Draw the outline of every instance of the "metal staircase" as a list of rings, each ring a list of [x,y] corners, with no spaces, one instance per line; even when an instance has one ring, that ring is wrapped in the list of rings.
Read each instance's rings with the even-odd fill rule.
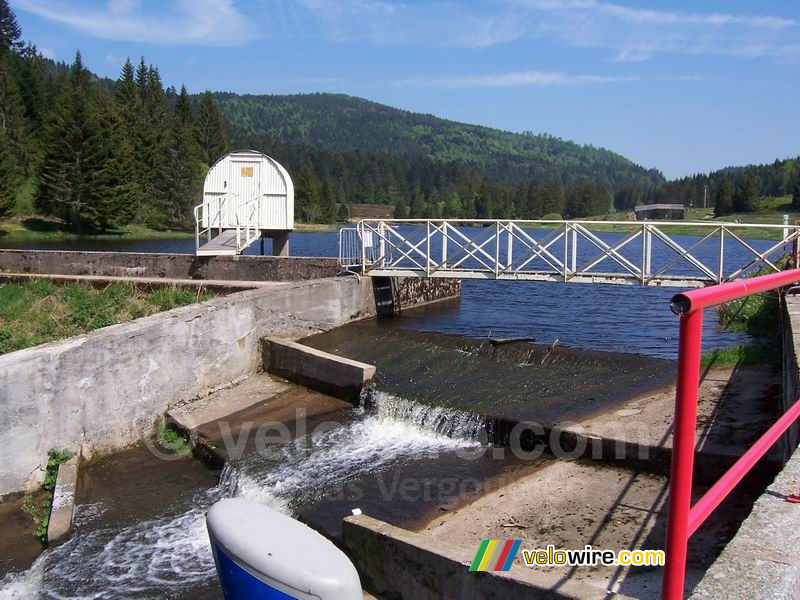
[[[206,200],[194,208],[196,249],[196,256],[216,256],[240,254],[259,237],[258,219],[261,212],[262,197],[257,195],[241,203],[237,194],[226,194]]]

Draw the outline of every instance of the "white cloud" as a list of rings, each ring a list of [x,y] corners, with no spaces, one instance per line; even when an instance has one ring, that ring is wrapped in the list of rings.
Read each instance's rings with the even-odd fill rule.
[[[85,34],[104,39],[174,45],[208,45],[231,46],[242,45],[255,37],[256,30],[251,20],[245,18],[238,10],[232,0],[178,0],[151,11],[143,11],[138,0],[110,0],[104,10],[84,6],[80,7],[50,0],[16,0],[15,7],[38,15],[43,18],[69,26]]]
[[[367,0],[295,0],[296,4],[310,14],[314,33],[338,41],[364,41],[375,44],[480,47],[533,38],[555,40],[568,46],[608,48],[617,61],[643,61],[658,53],[711,54],[745,57],[800,58],[800,23],[795,19],[778,16],[723,13],[683,12],[639,8],[598,0],[500,0],[494,3],[462,4],[446,0],[423,3],[391,3]]]
[[[107,6],[110,13],[115,14],[122,14],[129,13],[139,8],[141,4],[139,0],[108,0]]]
[[[504,73],[470,76],[431,78],[419,78],[400,80],[393,84],[399,87],[427,87],[451,89],[464,88],[533,87],[561,87],[596,84],[639,81],[640,77],[634,76],[573,75],[561,72],[543,71],[519,71]]]

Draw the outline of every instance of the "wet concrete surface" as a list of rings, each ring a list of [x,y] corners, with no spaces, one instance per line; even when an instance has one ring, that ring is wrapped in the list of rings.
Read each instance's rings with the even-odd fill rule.
[[[5,499],[0,505],[0,531],[2,531],[2,543],[0,543],[0,580],[7,573],[13,571],[19,571],[29,568],[45,547],[35,535],[36,524],[32,517],[23,510],[25,503],[39,506],[51,496],[51,493],[43,490],[29,495],[16,495]]]
[[[530,420],[548,424],[574,422],[610,409],[629,400],[664,388],[675,381],[675,361],[637,355],[583,350],[524,343],[493,345],[488,340],[424,333],[395,327],[390,321],[362,321],[302,340],[303,344],[378,366],[377,386],[383,391],[428,404],[454,408],[512,420]]]
[[[217,482],[217,475],[209,470],[199,461],[166,453],[171,459],[166,460],[155,455],[145,445],[128,449],[83,466],[76,497],[79,508],[75,531],[79,533],[86,528],[118,527],[148,519],[163,512],[165,508],[176,511],[191,505],[195,493],[214,487]]]

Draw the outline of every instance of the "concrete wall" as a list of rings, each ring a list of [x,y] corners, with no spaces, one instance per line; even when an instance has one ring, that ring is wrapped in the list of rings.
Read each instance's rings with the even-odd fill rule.
[[[246,291],[103,329],[84,335],[0,356],[0,445],[4,455],[0,465],[0,496],[40,482],[48,448],[77,449],[82,443],[101,450],[128,445],[151,428],[166,406],[202,395],[214,388],[246,376],[258,368],[260,356],[259,340],[264,336],[301,337],[374,314],[374,302],[368,281],[351,278],[332,278]]]
[[[557,590],[546,589],[532,581],[534,569],[514,564],[508,572],[470,572],[469,567],[481,540],[475,540],[475,548],[467,550],[434,540],[427,536],[399,528],[365,515],[346,517],[343,522],[343,538],[345,550],[357,568],[366,587],[385,599],[418,600],[491,600],[581,598],[585,600],[601,600],[609,597],[603,589],[572,581],[564,581]]]
[[[153,277],[183,279],[243,280],[248,281],[289,281],[306,280],[335,276],[340,270],[336,259],[324,258],[257,256],[235,256],[199,257],[189,254],[29,250],[0,250],[0,272],[66,275],[82,275],[126,277]]]
[[[151,432],[153,424],[169,406],[190,400],[256,372],[261,363],[261,339],[268,336],[296,339],[376,314],[371,280],[350,276],[281,284],[240,292],[63,340],[0,356],[0,496],[40,483],[48,448],[77,450],[81,446],[102,451],[130,445],[141,435]],[[437,287],[436,279],[429,282],[419,300],[429,302]],[[439,295],[448,298],[453,290],[445,285]],[[409,292],[406,306],[413,305],[414,297]]]
[[[298,383],[312,389],[351,401],[356,401],[365,384],[375,377],[376,368],[372,365],[339,356],[291,341],[268,338],[262,340],[263,370]]]

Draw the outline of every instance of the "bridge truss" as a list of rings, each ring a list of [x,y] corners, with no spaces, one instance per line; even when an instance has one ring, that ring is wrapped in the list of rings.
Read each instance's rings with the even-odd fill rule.
[[[342,268],[371,276],[388,276],[508,280],[529,280],[683,287],[701,287],[737,279],[760,268],[779,272],[778,261],[787,252],[792,253],[793,264],[797,265],[797,241],[800,236],[800,226],[698,222],[562,221],[540,220],[375,220],[361,220],[355,227],[342,228],[339,233],[339,261]]]

